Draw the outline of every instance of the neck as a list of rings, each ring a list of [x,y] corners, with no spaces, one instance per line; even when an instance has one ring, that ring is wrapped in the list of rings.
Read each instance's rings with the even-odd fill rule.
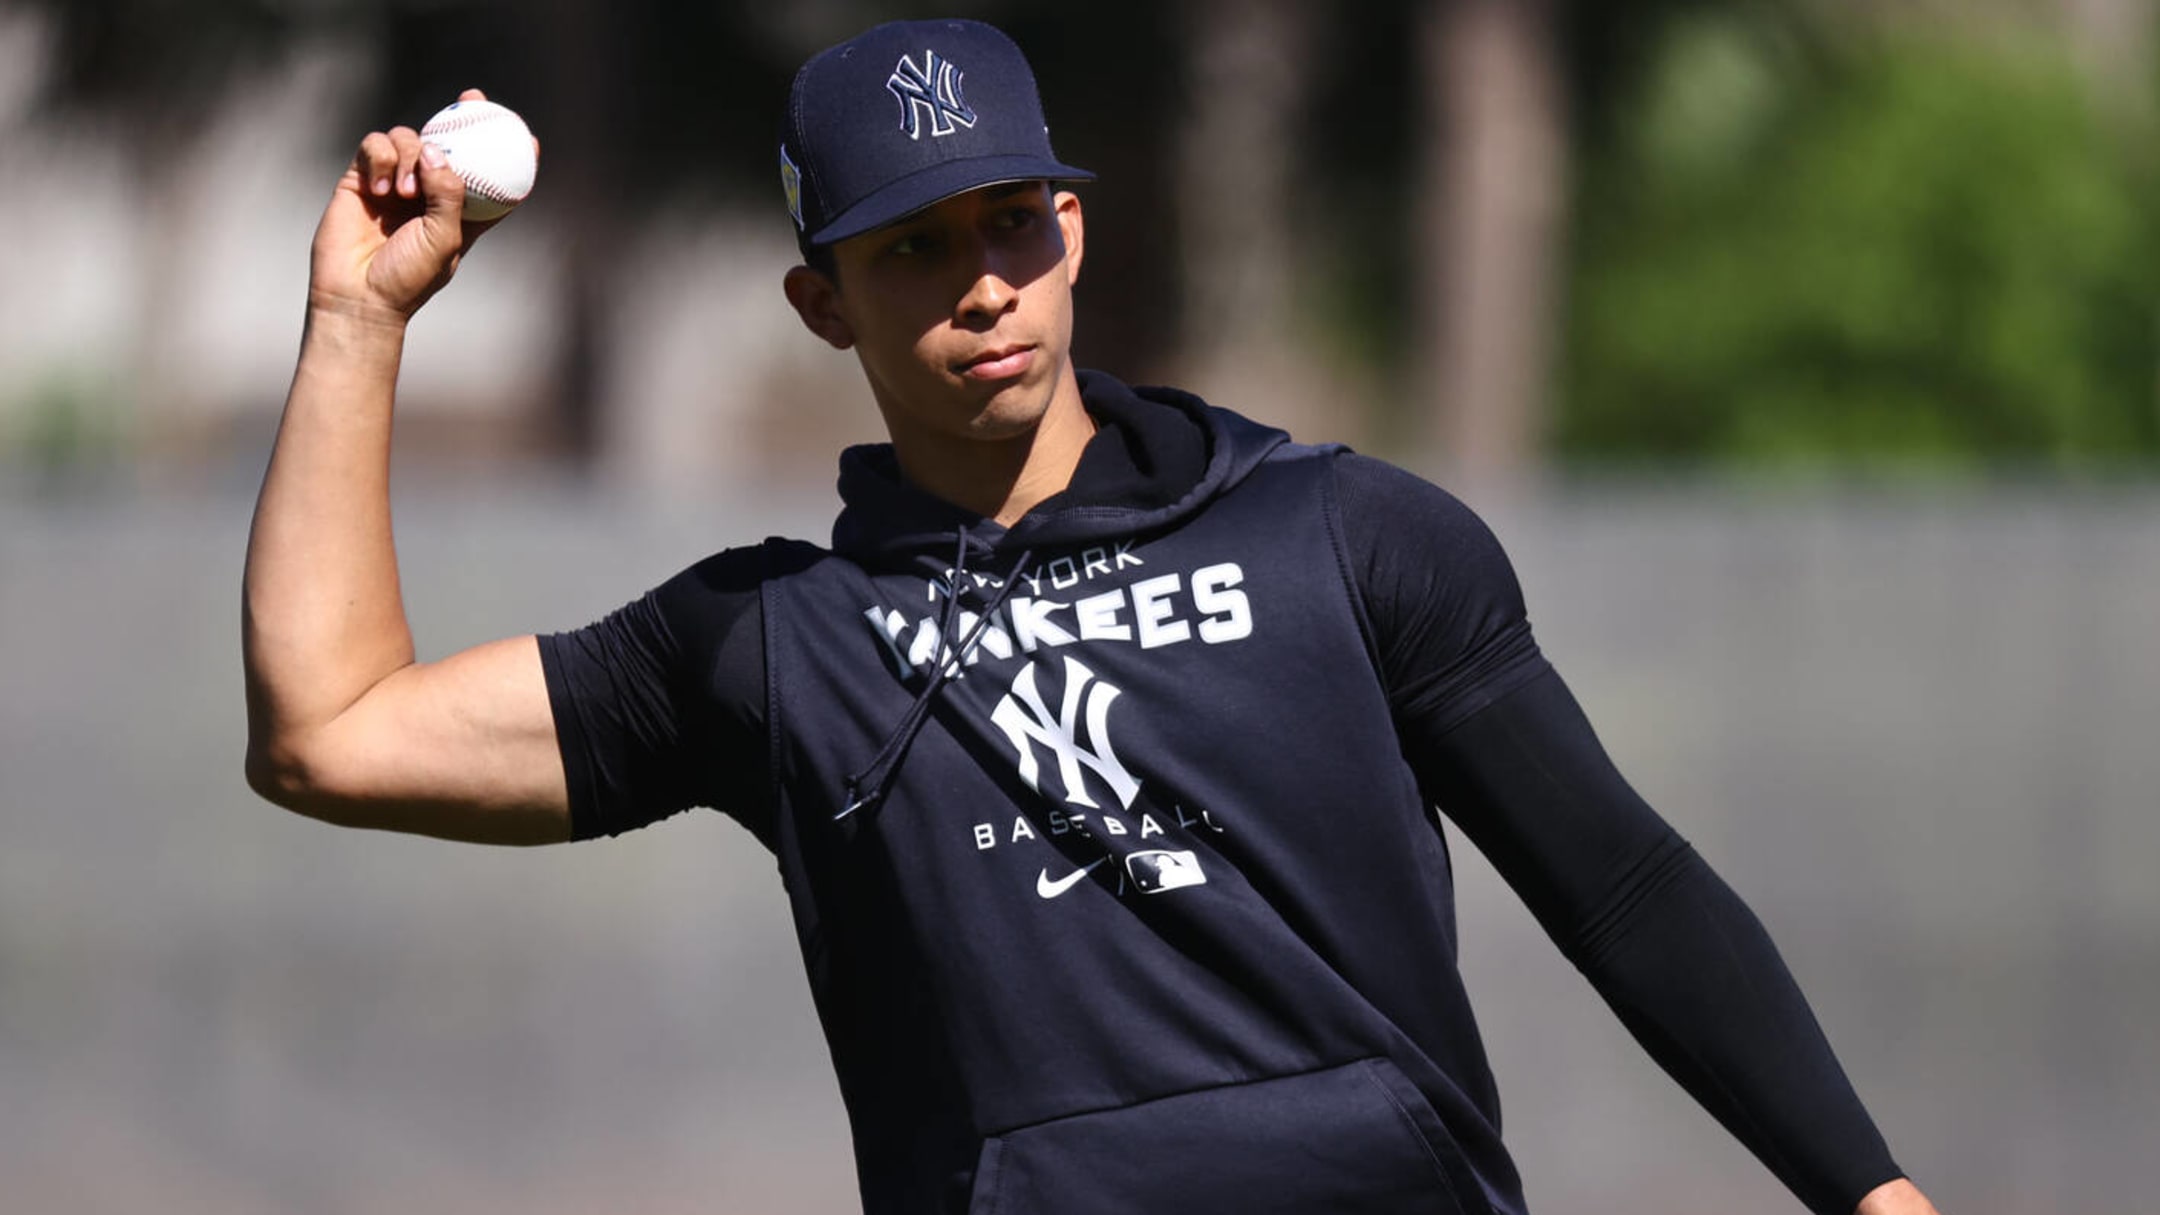
[[[1036,505],[1067,487],[1096,425],[1084,407],[1076,379],[1068,366],[1058,383],[1049,406],[1036,424],[1015,435],[992,438],[974,438],[891,426],[895,454],[903,474],[913,484],[941,499],[1009,527]]]

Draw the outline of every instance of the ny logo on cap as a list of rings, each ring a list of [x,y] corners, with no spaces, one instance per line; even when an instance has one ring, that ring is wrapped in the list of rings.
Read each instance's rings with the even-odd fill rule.
[[[955,123],[971,129],[978,118],[961,97],[960,86],[964,76],[953,64],[933,50],[926,50],[923,68],[918,69],[909,55],[902,55],[887,83],[887,87],[901,104],[901,129],[913,140],[919,140],[924,116],[928,116],[932,137],[950,135],[956,130]]]

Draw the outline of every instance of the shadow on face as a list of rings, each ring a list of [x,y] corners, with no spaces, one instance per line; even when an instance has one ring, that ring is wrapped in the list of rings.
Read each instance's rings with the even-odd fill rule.
[[[991,185],[951,197],[884,227],[837,243],[830,250],[829,267],[797,266],[788,276],[787,295],[810,329],[838,349],[853,347],[872,331],[919,336],[945,325],[979,334],[995,330],[1002,317],[1045,288],[1063,294],[1075,278],[1081,229],[1078,197],[1054,192],[1046,181]],[[1065,266],[1062,283],[1052,273]]]

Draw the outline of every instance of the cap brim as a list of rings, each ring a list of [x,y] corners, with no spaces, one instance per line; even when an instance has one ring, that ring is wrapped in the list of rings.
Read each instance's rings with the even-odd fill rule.
[[[951,197],[984,186],[1028,180],[1075,181],[1095,180],[1093,173],[1041,157],[1020,155],[982,157],[939,163],[888,184],[853,204],[807,238],[810,244],[826,245],[883,227]]]

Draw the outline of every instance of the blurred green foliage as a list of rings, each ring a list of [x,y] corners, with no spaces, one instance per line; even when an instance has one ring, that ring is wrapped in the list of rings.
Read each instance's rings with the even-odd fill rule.
[[[2160,456],[2160,263],[2155,260],[2150,129],[2132,104],[2109,107],[2059,50],[1936,40],[1824,47],[1769,26],[1726,19],[1677,23],[1611,142],[1586,154],[1579,171],[1568,322],[1554,437],[1566,455],[1656,460],[1709,458],[1754,465],[1917,465],[1948,469],[2090,466]]]
[[[129,429],[122,399],[111,377],[84,368],[57,366],[34,379],[13,399],[0,398],[0,419],[8,424],[0,428],[0,460],[43,473],[80,472],[112,465],[124,452],[129,441]]]

